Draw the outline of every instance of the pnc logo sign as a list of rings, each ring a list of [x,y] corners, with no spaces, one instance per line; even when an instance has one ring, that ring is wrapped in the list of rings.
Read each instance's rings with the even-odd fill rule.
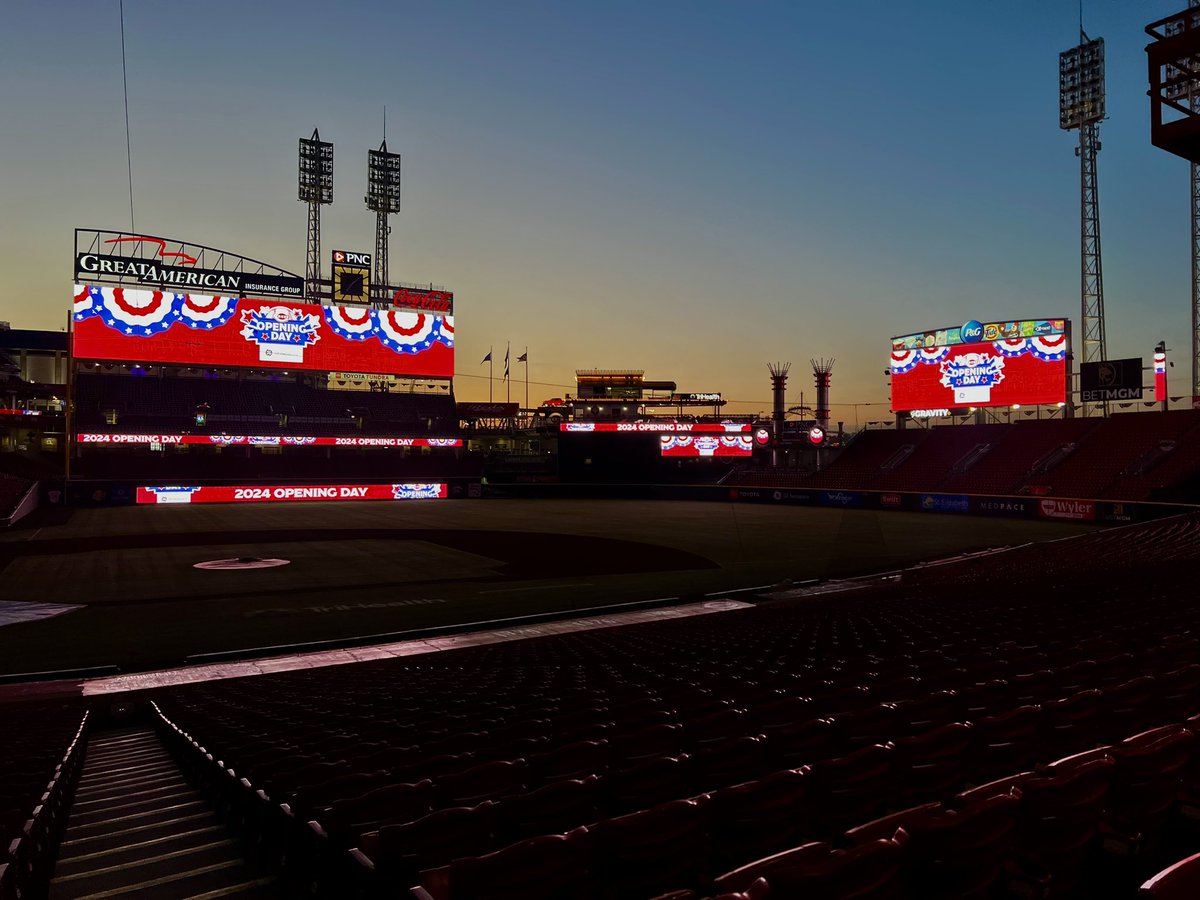
[[[345,263],[353,265],[370,266],[370,254],[336,250],[333,253],[333,259],[335,263]]]

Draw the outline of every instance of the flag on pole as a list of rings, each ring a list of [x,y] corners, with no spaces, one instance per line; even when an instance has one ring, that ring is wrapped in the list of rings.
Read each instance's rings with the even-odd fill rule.
[[[481,364],[492,361],[492,352],[490,348],[488,353],[481,362]]]
[[[528,353],[527,351],[521,355],[517,358],[517,362],[528,362]]]
[[[504,379],[507,380],[510,374],[510,369],[509,352],[506,348],[505,364],[504,371]]]

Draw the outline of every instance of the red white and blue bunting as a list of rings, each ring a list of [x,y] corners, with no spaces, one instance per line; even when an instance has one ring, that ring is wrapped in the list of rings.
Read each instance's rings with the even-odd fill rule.
[[[429,348],[435,341],[438,328],[438,317],[421,312],[397,310],[378,311],[376,334],[382,344],[399,353],[418,353]]]
[[[176,294],[175,299],[178,308],[180,321],[190,328],[208,330],[225,325],[236,312],[237,299],[230,297]]]
[[[324,307],[325,319],[336,334],[350,341],[363,341],[375,336],[377,330],[377,319],[375,310],[363,307],[338,307]]]
[[[106,325],[129,336],[150,337],[168,330],[180,318],[175,302],[175,295],[158,291],[150,291],[119,288],[101,288],[98,296],[93,294],[93,305],[97,307],[95,314],[102,318]]]
[[[991,346],[1002,356],[1012,358],[1030,354],[1043,362],[1059,362],[1067,356],[1067,340],[1065,334],[1043,336],[1003,340],[991,342]],[[942,347],[929,349],[895,350],[891,351],[890,372],[894,375],[904,374],[911,371],[919,364],[935,364],[947,357],[951,348]]]
[[[107,326],[128,336],[151,337],[169,330],[177,321],[192,329],[208,331],[224,326],[238,314],[239,298],[84,285],[75,285],[73,320],[78,321],[99,316]],[[376,310],[364,307],[322,307],[322,316],[333,332],[344,340],[360,342],[375,338],[396,354],[418,354],[438,343],[453,349],[455,337],[454,316],[402,310]]]

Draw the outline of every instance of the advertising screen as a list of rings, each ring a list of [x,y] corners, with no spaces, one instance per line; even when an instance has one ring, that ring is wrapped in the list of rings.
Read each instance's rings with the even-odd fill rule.
[[[449,379],[453,375],[454,317],[425,312],[314,305],[290,302],[81,285],[75,285],[73,353],[78,360],[122,360],[196,366],[245,367],[364,372]]]
[[[1140,357],[1090,362],[1085,362],[1080,365],[1080,399],[1084,402],[1092,402],[1141,399],[1143,395],[1142,380],[1142,360]]]
[[[148,444],[222,446],[272,446],[289,447],[312,446],[337,447],[462,447],[462,439],[452,438],[374,437],[284,436],[167,434],[79,433],[77,439],[78,444],[101,445],[143,445]]]
[[[662,420],[647,422],[572,422],[560,423],[560,431],[567,433],[679,433],[750,434],[752,430],[751,423],[694,423]]]
[[[405,483],[401,484],[213,486],[138,486],[136,500],[137,504],[180,504],[203,503],[335,501],[437,499],[448,497],[448,486],[444,483]]]
[[[963,407],[992,407],[1018,405],[1056,404],[1067,400],[1068,372],[1068,336],[1064,333],[1051,333],[1043,336],[1019,337],[990,341],[909,348],[893,344],[890,363],[893,411]]]
[[[664,457],[751,457],[753,447],[753,437],[748,434],[727,435],[705,434],[694,436],[686,434],[665,434],[660,437],[660,453]]]

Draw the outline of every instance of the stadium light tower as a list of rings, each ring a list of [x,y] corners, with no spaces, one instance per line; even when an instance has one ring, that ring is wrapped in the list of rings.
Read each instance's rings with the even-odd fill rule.
[[[1149,71],[1151,111],[1151,144],[1190,161],[1191,263],[1191,394],[1193,406],[1200,404],[1200,26],[1200,0],[1189,0],[1188,9],[1147,25],[1144,31],[1156,40],[1146,47]]]
[[[333,203],[333,143],[320,141],[318,130],[314,128],[311,139],[299,139],[299,150],[298,200],[308,203],[308,222],[307,235],[306,292],[310,294],[317,291],[321,275],[320,250],[320,206]]]
[[[1106,359],[1102,262],[1097,179],[1097,155],[1100,148],[1098,125],[1105,115],[1104,74],[1104,39],[1090,40],[1080,27],[1080,44],[1060,54],[1060,128],[1064,130],[1079,129],[1079,142],[1076,153],[1080,160],[1081,331],[1082,337],[1082,363]]]
[[[401,168],[401,154],[388,152],[385,138],[379,149],[368,151],[368,190],[365,200],[368,208],[376,213],[375,269],[374,278],[377,287],[387,300],[388,276],[388,237],[390,230],[387,220],[388,215],[396,213],[400,210]]]

